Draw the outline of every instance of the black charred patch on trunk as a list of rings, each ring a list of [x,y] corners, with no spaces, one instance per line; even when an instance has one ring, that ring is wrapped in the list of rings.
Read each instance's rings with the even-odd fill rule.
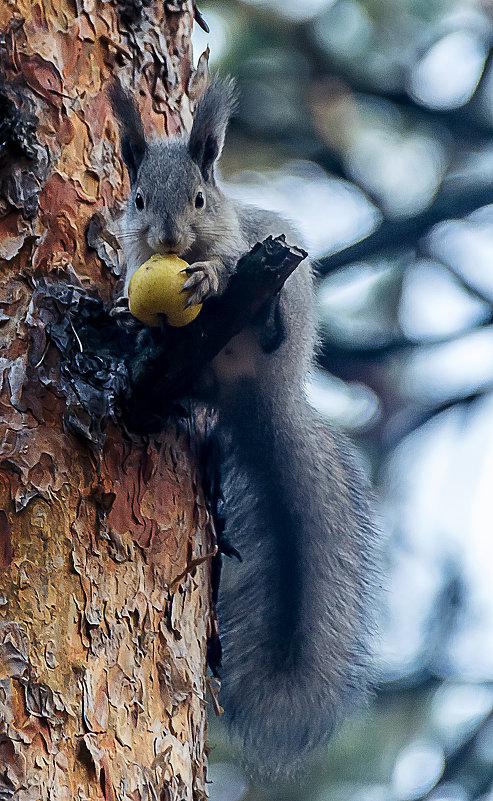
[[[7,516],[2,509],[0,512],[0,569],[7,569],[10,565],[13,559],[14,554],[11,539],[11,534],[9,522]]]
[[[119,17],[121,22],[125,28],[131,28],[139,22],[142,18],[144,13],[144,9],[149,8],[151,4],[151,0],[120,0],[117,6]]]
[[[120,420],[122,401],[129,391],[128,359],[135,353],[138,338],[118,325],[94,290],[89,290],[67,280],[49,281],[42,279],[38,284],[33,296],[31,363],[29,367],[30,378],[37,380],[64,396],[66,400],[65,425],[68,431],[99,446],[104,442],[103,426],[105,421]],[[60,376],[54,379],[47,355],[51,345],[57,346]],[[147,332],[143,330],[142,335],[146,337]]]
[[[48,167],[48,158],[46,150],[38,141],[36,135],[38,120],[32,109],[32,104],[24,90],[7,83],[2,83],[0,78],[0,217],[14,210],[20,211],[24,219],[31,220],[36,216],[39,204],[39,195],[46,179]]]
[[[37,121],[35,116],[21,109],[14,103],[5,86],[0,86],[0,159],[4,159],[10,155],[15,158],[24,157],[33,160],[36,156],[36,127]]]

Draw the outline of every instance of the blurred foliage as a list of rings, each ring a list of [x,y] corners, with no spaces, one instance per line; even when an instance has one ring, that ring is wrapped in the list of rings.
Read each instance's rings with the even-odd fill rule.
[[[484,801],[493,800],[493,588],[492,575],[493,434],[493,3],[489,0],[228,0],[200,4],[211,35],[196,31],[196,57],[210,43],[212,69],[237,76],[242,99],[222,161],[223,176],[237,196],[290,217],[304,237],[319,266],[319,308],[323,341],[311,390],[312,401],[358,442],[380,491],[383,533],[388,543],[388,587],[378,654],[382,682],[368,709],[349,722],[303,780],[287,788],[248,788],[220,730],[212,726],[212,801],[258,800],[309,801]]]

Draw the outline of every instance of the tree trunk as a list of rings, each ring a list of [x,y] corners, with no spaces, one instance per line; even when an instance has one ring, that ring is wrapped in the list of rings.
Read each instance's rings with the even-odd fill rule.
[[[0,797],[16,799],[117,799],[178,801],[205,798],[205,652],[210,610],[209,583],[210,530],[198,472],[186,432],[174,424],[156,438],[131,436],[112,421],[90,442],[91,419],[73,425],[74,398],[68,398],[44,307],[35,298],[43,276],[49,283],[63,278],[98,287],[100,297],[109,303],[118,277],[120,253],[108,227],[123,203],[128,188],[118,149],[118,134],[106,91],[114,75],[135,91],[148,126],[172,135],[188,124],[200,77],[192,71],[190,36],[194,10],[191,0],[96,2],[0,0],[0,249],[1,421],[0,496],[0,723]]]

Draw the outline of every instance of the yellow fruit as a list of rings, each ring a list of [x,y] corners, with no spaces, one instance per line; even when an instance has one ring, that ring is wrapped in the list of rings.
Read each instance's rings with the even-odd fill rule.
[[[162,255],[155,254],[141,265],[131,278],[128,291],[129,309],[132,315],[149,326],[160,327],[163,319],[160,315],[166,315],[167,322],[172,326],[179,327],[189,324],[200,312],[202,304],[194,305],[186,309],[185,304],[191,292],[181,292],[188,275],[182,271],[187,267],[187,263],[173,254]]]

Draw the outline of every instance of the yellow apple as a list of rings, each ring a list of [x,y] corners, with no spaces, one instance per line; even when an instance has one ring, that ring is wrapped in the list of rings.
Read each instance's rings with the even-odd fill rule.
[[[186,325],[196,318],[202,308],[202,304],[194,305],[185,309],[185,304],[191,292],[181,292],[188,275],[183,270],[188,266],[186,262],[174,254],[155,254],[139,267],[130,280],[128,292],[129,308],[132,315],[149,326],[160,327],[163,319],[160,315],[166,315],[167,322],[173,327],[181,327]]]

